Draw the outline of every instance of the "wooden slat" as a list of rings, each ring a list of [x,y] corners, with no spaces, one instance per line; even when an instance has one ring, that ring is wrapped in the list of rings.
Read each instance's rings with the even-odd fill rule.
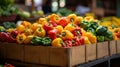
[[[117,40],[117,54],[120,54],[120,40]]]
[[[102,58],[106,56],[108,56],[108,41],[104,42],[97,43],[97,59]]]
[[[109,55],[111,56],[115,54],[116,54],[116,41],[114,39],[113,41],[109,41]]]
[[[96,59],[96,44],[89,44],[91,45],[86,45],[86,62],[88,62]]]
[[[1,43],[0,41],[0,59],[6,59],[6,43]]]
[[[24,45],[20,45],[13,43],[8,43],[6,44],[7,48],[7,52],[6,55],[7,59],[11,59],[15,60],[24,61],[24,50],[23,49]]]
[[[80,64],[85,63],[85,45],[80,46],[72,47],[71,52],[71,59],[70,57],[71,61],[71,66],[77,65]]]

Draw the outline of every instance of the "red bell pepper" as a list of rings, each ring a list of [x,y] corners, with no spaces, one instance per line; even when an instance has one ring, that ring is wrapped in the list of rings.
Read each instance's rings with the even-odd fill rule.
[[[69,40],[64,40],[63,45],[62,43],[62,47],[69,48],[67,47],[72,47],[73,45],[72,40],[67,39]]]
[[[57,29],[53,29],[53,30],[48,31],[48,36],[52,39],[53,39],[57,38],[58,32],[58,30]]]
[[[15,43],[16,41],[16,39],[12,37],[13,36],[9,33],[7,33],[8,36],[6,41],[9,43]]]
[[[50,24],[45,24],[43,27],[45,30],[46,31],[52,30],[53,29],[53,25],[49,23]]]
[[[57,25],[57,23],[50,21],[49,23],[53,25],[53,27],[56,27]]]
[[[58,24],[64,27],[68,24],[68,21],[66,17],[62,17],[58,22]]]
[[[85,41],[84,37],[81,36],[80,39],[81,45],[84,45],[84,41]]]
[[[74,36],[81,36],[82,35],[82,31],[81,31],[80,27],[76,27],[72,32]]]
[[[9,37],[7,33],[3,32],[0,32],[0,41],[2,42],[6,42],[7,38]]]
[[[6,67],[16,67],[10,64],[7,64],[7,63],[3,66]]]
[[[16,31],[18,30],[13,30],[11,33],[12,37],[15,38],[16,38],[16,36],[21,32]]]

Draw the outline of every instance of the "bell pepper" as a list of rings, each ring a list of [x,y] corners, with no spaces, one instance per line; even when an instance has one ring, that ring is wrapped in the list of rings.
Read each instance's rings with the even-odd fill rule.
[[[52,41],[52,46],[58,47],[62,47],[63,41],[61,38],[57,38]]]
[[[3,25],[5,29],[14,28],[16,28],[16,24],[13,22],[4,22]]]
[[[11,33],[12,37],[15,38],[16,38],[17,35],[21,33],[16,30],[13,30]]]
[[[16,40],[18,44],[22,44],[26,38],[26,35],[24,34],[18,34],[16,38]]]
[[[60,18],[57,14],[51,14],[50,17],[49,17],[52,22],[58,23],[58,22]]]
[[[28,35],[24,41],[24,44],[30,44],[32,39],[34,36],[32,35]]]
[[[80,25],[79,26],[84,29],[86,30],[88,30],[86,29],[90,27],[90,23],[86,22],[87,21],[82,21]]]
[[[22,25],[18,25],[16,28],[16,30],[20,32],[20,33],[24,32],[26,28],[24,28],[26,27]]]
[[[75,36],[73,40],[72,39],[73,46],[76,46],[81,45],[80,38],[81,37]]]
[[[104,42],[105,41],[104,36],[97,36],[97,41],[100,42]]]
[[[74,36],[71,32],[67,30],[63,30],[61,34],[62,36],[63,41],[64,40],[69,39],[73,39],[74,37]]]
[[[50,37],[44,37],[42,40],[43,47],[44,46],[51,46],[52,40]]]
[[[34,35],[41,37],[44,37],[46,35],[46,31],[41,27],[39,27],[39,29],[38,27],[34,33]]]
[[[62,44],[62,47],[68,48],[74,46],[72,42],[72,40],[66,39],[68,40],[64,40]]]
[[[105,41],[107,41],[113,40],[113,33],[111,31],[107,30],[107,33],[106,31],[104,35]]]
[[[81,36],[82,34],[80,27],[76,27],[72,32],[74,36]]]
[[[94,35],[96,35],[96,31],[91,27],[90,26],[87,30],[87,32],[90,32]]]
[[[85,40],[83,36],[81,36],[80,39],[81,45],[84,45]]]
[[[7,33],[8,36],[6,41],[9,43],[15,43],[16,41],[16,39],[12,37],[13,36],[9,33]]]
[[[53,39],[57,38],[58,32],[58,30],[57,29],[53,29],[53,30],[48,31],[48,36],[52,39]]]
[[[0,32],[5,32],[5,28],[2,26],[0,26]]]
[[[48,23],[46,18],[39,18],[38,24],[40,24],[44,26],[44,25]]]
[[[8,37],[9,37],[7,33],[3,32],[0,32],[0,41],[2,42],[6,42]]]
[[[75,21],[74,23],[77,25],[81,24],[81,23],[83,19],[83,17],[79,16],[78,16]]]
[[[60,25],[58,25],[54,28],[57,29],[60,34],[63,30],[63,27]]]
[[[34,32],[30,29],[26,29],[24,32],[24,33],[26,36],[34,34],[32,33]]]
[[[37,28],[42,27],[42,25],[37,23],[33,23],[30,28],[33,32],[35,32]]]
[[[60,18],[60,20],[58,21],[58,25],[60,25],[64,27],[68,24],[68,19],[65,17],[64,17]]]
[[[75,28],[75,24],[74,23],[71,23],[67,24],[64,28],[64,30],[69,30],[71,33]]]
[[[108,27],[103,26],[99,26],[96,30],[96,34],[99,35],[104,35],[105,33],[105,31],[106,33],[108,29],[106,28]]]
[[[57,25],[57,23],[50,21],[48,22],[54,26],[52,27],[56,27]]]
[[[34,45],[42,45],[42,38],[37,36],[35,36],[31,39],[30,43]]]
[[[91,22],[90,25],[91,23],[90,27],[94,29],[97,29],[99,25],[98,24],[97,22]]]
[[[90,32],[86,32],[85,36],[87,36],[90,42],[93,43],[97,43],[97,39],[96,36],[95,36]]]
[[[68,20],[68,22],[75,22],[75,21],[77,17],[77,15],[75,14],[71,14],[67,16]]]
[[[6,63],[5,63],[4,67],[16,67],[10,64]]]
[[[88,38],[87,36],[83,36],[84,38],[84,44],[89,44],[87,45],[91,44],[91,43]]]
[[[5,30],[7,31],[5,32],[10,33],[16,29],[10,28]]]
[[[53,29],[53,25],[49,23],[47,24],[46,24],[42,27],[44,28],[47,33],[48,31]]]
[[[30,28],[31,27],[31,23],[27,21],[24,21],[20,24],[26,27],[24,28]]]
[[[87,16],[83,19],[88,22],[91,22],[95,19],[91,16]]]

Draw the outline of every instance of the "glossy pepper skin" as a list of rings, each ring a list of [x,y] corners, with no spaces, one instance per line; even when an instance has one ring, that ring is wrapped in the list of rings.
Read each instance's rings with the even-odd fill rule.
[[[39,29],[38,27],[34,33],[35,36],[44,37],[46,35],[46,31],[41,27],[39,27]]]
[[[58,33],[61,33],[63,31],[63,27],[60,25],[58,25],[54,28],[58,30]]]
[[[81,31],[80,27],[76,27],[72,32],[74,36],[81,36],[82,35],[82,31]]]
[[[78,16],[75,21],[74,23],[77,25],[78,25],[82,22],[83,18],[84,17]]]
[[[77,15],[75,14],[71,14],[67,16],[68,20],[68,22],[75,22],[75,21],[77,17]]]
[[[66,40],[64,40],[62,46],[63,47],[68,48],[73,46],[72,40],[68,39]]]
[[[58,22],[60,18],[57,14],[51,14],[50,17],[49,17],[52,22],[58,23]]]
[[[42,45],[42,38],[37,36],[35,36],[31,39],[30,43],[34,45]]]
[[[0,41],[2,42],[6,42],[8,37],[9,37],[7,33],[3,32],[0,32]]]
[[[61,34],[62,36],[63,41],[64,40],[69,39],[73,39],[74,37],[74,36],[71,32],[67,30],[63,30]]]
[[[31,39],[35,36],[31,35],[28,35],[24,41],[24,44],[28,44],[29,45],[31,41]]]
[[[75,24],[74,23],[71,23],[67,24],[64,28],[64,30],[67,30],[71,32],[75,29]]]
[[[15,39],[17,35],[21,33],[16,30],[13,30],[11,33],[11,34]]]
[[[47,33],[48,31],[53,29],[53,25],[49,23],[47,24],[46,24],[42,27],[44,28]]]
[[[60,17],[60,21],[59,19],[58,24],[64,27],[68,24],[68,21],[66,17],[62,17],[61,19]]]
[[[79,26],[84,29],[86,30],[90,27],[90,23],[85,21],[82,21],[80,25]]]
[[[84,44],[88,44],[87,45],[91,44],[91,43],[88,38],[87,36],[83,36],[84,38]]]
[[[43,47],[44,46],[51,46],[52,40],[50,37],[44,37],[42,40]]]
[[[62,47],[63,41],[61,38],[57,38],[52,41],[52,46],[58,47]]]
[[[57,38],[58,30],[57,29],[53,29],[53,30],[48,31],[48,36],[52,39],[53,39]]]
[[[104,42],[105,41],[104,36],[97,36],[97,41],[100,42]]]
[[[16,40],[18,44],[22,44],[26,38],[26,35],[24,34],[18,34],[16,38]]]
[[[16,38],[14,37],[13,39],[13,36],[9,33],[7,33],[8,36],[6,41],[9,43],[15,43],[16,42]]]

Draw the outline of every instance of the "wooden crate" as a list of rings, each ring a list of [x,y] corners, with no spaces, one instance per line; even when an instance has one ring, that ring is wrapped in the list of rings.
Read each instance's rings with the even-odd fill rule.
[[[21,61],[24,61],[24,48],[23,50],[24,45],[20,45],[13,43],[7,43],[6,46],[7,53],[5,54],[7,55],[6,58],[9,59]]]
[[[6,59],[6,43],[4,43],[0,42],[0,59]]]
[[[117,40],[117,54],[120,54],[120,40]]]
[[[93,61],[91,60],[96,60],[96,44],[89,44],[91,45],[86,45],[86,51],[85,49],[86,53],[86,62]]]
[[[110,41],[109,42],[109,55],[111,56],[115,54],[116,54],[116,41],[114,40]]]
[[[97,53],[96,56],[97,54],[97,59],[99,59],[109,55],[108,46],[108,41],[104,42],[101,42],[97,43]]]
[[[79,46],[68,48],[58,48],[54,47],[50,48],[50,65],[54,66],[58,66],[71,67],[75,65],[76,65],[80,64],[85,63],[85,45],[81,46]]]
[[[24,50],[25,48],[25,58],[24,56],[25,60],[24,61],[28,63],[42,64],[49,64],[49,47],[39,46],[35,46],[27,45],[29,46],[25,46]]]

